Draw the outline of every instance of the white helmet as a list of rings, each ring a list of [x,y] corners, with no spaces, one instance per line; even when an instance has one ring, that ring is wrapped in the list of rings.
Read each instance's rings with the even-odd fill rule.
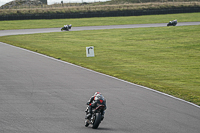
[[[96,94],[102,94],[99,92],[95,92],[94,96],[98,95]]]

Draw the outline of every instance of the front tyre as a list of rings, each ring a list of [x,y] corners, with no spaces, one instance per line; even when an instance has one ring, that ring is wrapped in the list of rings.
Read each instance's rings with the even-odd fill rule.
[[[92,126],[93,129],[97,129],[99,125],[101,122],[101,114],[100,113],[96,113],[96,118],[93,124],[93,128]]]

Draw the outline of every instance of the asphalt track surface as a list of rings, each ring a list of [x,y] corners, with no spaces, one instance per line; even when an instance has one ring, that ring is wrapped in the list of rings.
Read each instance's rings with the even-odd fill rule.
[[[95,132],[100,133],[200,133],[200,107],[177,98],[137,85],[87,69],[65,62],[40,54],[23,49],[0,42],[0,133],[91,133]],[[103,93],[107,100],[108,109],[106,111],[105,118],[97,130],[84,127],[84,121],[86,102],[95,91],[99,91]],[[24,34],[44,32],[44,29],[38,29],[34,30],[15,30],[3,31],[8,35],[26,33]],[[73,27],[72,31],[84,30],[84,28],[88,29],[88,27]],[[105,29],[113,26],[97,26],[101,29]],[[54,29],[46,29],[46,31],[55,32]],[[126,25],[125,28],[133,28]],[[0,31],[1,36],[5,35]],[[139,27],[137,24],[133,26]],[[151,25],[145,25],[148,27]]]
[[[73,28],[69,31],[73,31],[90,30],[95,30],[108,29],[125,28],[137,28],[141,27],[139,28],[156,27],[163,27],[167,25],[166,23],[159,23],[155,24],[140,24],[124,25],[116,25],[100,26],[94,26],[78,27],[71,27]],[[61,28],[45,28],[43,29],[30,29],[14,30],[0,30],[0,36],[15,35],[26,34],[43,33],[56,32],[60,32]],[[180,22],[176,25],[179,26],[196,25],[200,25],[200,22]]]

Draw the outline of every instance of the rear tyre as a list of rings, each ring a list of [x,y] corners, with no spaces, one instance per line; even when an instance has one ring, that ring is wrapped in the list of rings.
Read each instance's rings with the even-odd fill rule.
[[[93,127],[91,128],[96,129],[97,129],[99,125],[101,122],[101,115],[102,114],[98,113],[97,112],[95,122],[93,123]]]

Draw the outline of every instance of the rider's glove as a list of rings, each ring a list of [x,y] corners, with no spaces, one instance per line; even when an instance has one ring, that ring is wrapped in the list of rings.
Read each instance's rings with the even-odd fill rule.
[[[89,105],[90,103],[88,101],[86,105]]]

